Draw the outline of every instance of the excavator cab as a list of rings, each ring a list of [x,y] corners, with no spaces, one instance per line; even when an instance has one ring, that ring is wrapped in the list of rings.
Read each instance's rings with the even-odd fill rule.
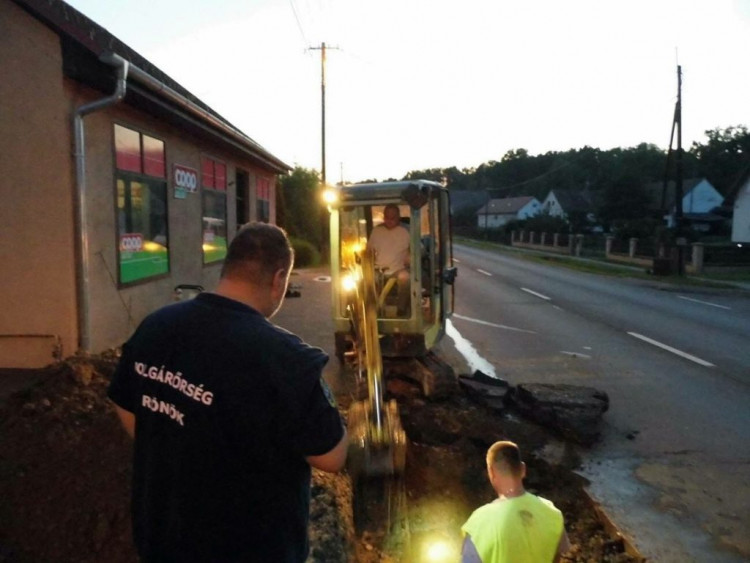
[[[453,282],[457,273],[452,261],[449,192],[442,185],[431,181],[420,180],[351,185],[338,189],[335,200],[330,206],[331,266],[333,294],[333,314],[337,357],[341,358],[354,347],[349,310],[353,293],[346,289],[353,267],[362,257],[373,228],[383,221],[385,206],[389,204],[399,205],[402,225],[410,232],[409,303],[406,315],[398,315],[396,305],[397,293],[396,280],[385,272],[375,271],[377,322],[382,356],[387,357],[419,357],[429,350],[444,336],[446,320],[453,312]]]
[[[347,357],[356,360],[358,383],[366,384],[366,397],[350,405],[348,425],[350,437],[349,468],[353,476],[396,475],[403,473],[406,459],[406,437],[401,424],[395,400],[384,403],[383,357],[407,359],[422,357],[444,336],[446,320],[453,311],[453,283],[457,274],[452,262],[449,195],[447,189],[434,181],[411,181],[361,184],[341,187],[329,201],[331,246],[332,300],[337,355],[342,362]],[[374,228],[384,220],[387,205],[398,205],[402,224],[409,232],[408,309],[398,312],[396,280],[376,268],[374,252],[366,245]]]

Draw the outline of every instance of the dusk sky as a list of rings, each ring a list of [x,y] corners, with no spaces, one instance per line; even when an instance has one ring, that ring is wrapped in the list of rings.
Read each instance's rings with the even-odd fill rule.
[[[321,170],[321,42],[328,46],[326,71],[326,161],[328,182],[397,178],[412,170],[437,167],[473,168],[521,147],[534,154],[592,146],[604,149],[650,143],[667,149],[677,92],[677,64],[683,69],[683,147],[705,140],[704,130],[750,123],[750,0],[529,0],[511,2],[504,0],[200,0],[188,3],[177,0],[67,0],[75,7],[142,55],[287,164]]]

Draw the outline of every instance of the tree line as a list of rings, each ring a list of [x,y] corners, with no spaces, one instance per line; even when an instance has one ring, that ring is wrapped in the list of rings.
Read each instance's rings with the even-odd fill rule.
[[[648,201],[645,185],[675,178],[675,155],[652,144],[643,143],[634,147],[603,150],[587,146],[582,148],[531,155],[523,147],[507,151],[499,161],[490,161],[473,168],[436,168],[410,171],[402,178],[390,178],[386,180],[426,179],[443,183],[451,191],[482,191],[494,198],[533,196],[541,201],[551,190],[588,191],[596,195],[597,213],[606,223],[639,220]],[[682,151],[683,178],[706,178],[726,198],[750,164],[750,132],[745,125],[726,127],[705,131],[706,141],[692,143],[690,148]],[[289,176],[281,177],[278,199],[278,222],[294,237],[308,241],[319,250],[323,250],[327,242],[327,226],[324,215],[314,211],[321,209],[318,171],[296,167]],[[471,217],[454,217],[459,223],[473,220],[473,212]]]

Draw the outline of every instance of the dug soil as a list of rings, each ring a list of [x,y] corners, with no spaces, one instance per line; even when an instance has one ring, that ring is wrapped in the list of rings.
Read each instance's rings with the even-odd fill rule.
[[[394,499],[400,505],[397,521],[355,526],[355,512],[369,508],[362,501],[352,502],[353,483],[346,472],[334,475],[315,472],[312,493],[309,562],[334,562],[427,561],[429,550],[444,549],[442,559],[432,550],[433,561],[457,561],[460,527],[474,508],[493,499],[483,467],[484,452],[491,443],[502,438],[518,442],[528,464],[527,488],[553,501],[563,511],[572,548],[564,560],[577,562],[634,561],[623,550],[623,541],[607,531],[583,490],[584,482],[574,472],[577,461],[574,447],[558,441],[545,430],[508,413],[492,410],[473,402],[458,391],[438,401],[425,399],[416,387],[405,381],[388,381],[388,394],[397,399],[409,443],[405,476],[393,486],[394,495],[384,494],[371,507],[375,513]],[[0,563],[47,562],[133,563],[137,561],[132,545],[129,506],[132,444],[120,427],[105,391],[117,359],[114,352],[91,358],[73,358],[45,370],[34,385],[8,398],[0,410]],[[340,406],[344,415],[350,399],[340,397]],[[558,451],[552,464],[547,454],[552,446]]]

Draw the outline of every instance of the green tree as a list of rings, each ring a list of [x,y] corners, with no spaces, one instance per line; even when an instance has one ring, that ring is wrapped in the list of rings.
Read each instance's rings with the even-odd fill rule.
[[[723,129],[718,128],[704,132],[708,140],[704,143],[693,143],[690,152],[698,161],[698,169],[701,176],[705,176],[720,193],[727,195],[737,178],[744,168],[750,164],[750,132],[744,124]]]
[[[647,217],[649,213],[650,197],[639,177],[627,174],[616,179],[603,190],[601,201],[597,214],[607,230],[616,220],[628,221]]]
[[[293,170],[290,175],[281,178],[281,199],[284,205],[284,211],[283,218],[278,218],[279,225],[286,229],[290,236],[307,241],[312,244],[319,250],[324,250],[327,245],[327,215],[320,198],[320,181],[317,171],[297,166]]]

